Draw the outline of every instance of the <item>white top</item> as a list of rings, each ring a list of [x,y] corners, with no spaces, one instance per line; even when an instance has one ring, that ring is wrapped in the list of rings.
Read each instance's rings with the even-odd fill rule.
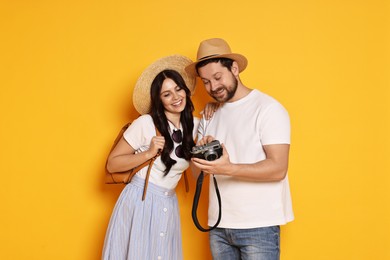
[[[156,132],[152,117],[147,114],[141,116],[132,122],[132,124],[126,130],[123,135],[125,140],[127,141],[132,148],[136,150],[136,153],[147,151],[149,148],[152,137],[156,136]],[[165,165],[163,163],[160,156],[156,158],[150,173],[149,181],[161,187],[169,189],[174,189],[181,177],[183,171],[187,169],[189,165],[189,162],[176,156],[174,150],[180,144],[174,143],[174,148],[172,153],[170,154],[171,158],[177,161],[172,167],[168,174],[164,176]],[[146,166],[136,173],[141,178],[145,179],[148,167]],[[194,118],[194,127],[193,136],[196,137],[196,132],[199,122],[199,118]],[[172,123],[169,122],[171,130],[175,129]],[[180,130],[182,130],[182,126],[180,124]]]
[[[290,123],[288,114],[281,104],[271,97],[257,90],[252,90],[247,96],[235,102],[225,103],[220,107],[209,121],[202,118],[198,130],[198,139],[209,134],[224,144],[230,157],[231,163],[254,163],[265,159],[266,155],[262,147],[263,145],[278,144],[290,144]],[[247,181],[232,177],[216,175],[222,202],[222,216],[219,227],[228,228],[251,228],[285,224],[294,219],[288,177],[278,182],[265,182]],[[209,208],[209,226],[215,225],[218,215],[218,204],[214,186],[210,177]]]

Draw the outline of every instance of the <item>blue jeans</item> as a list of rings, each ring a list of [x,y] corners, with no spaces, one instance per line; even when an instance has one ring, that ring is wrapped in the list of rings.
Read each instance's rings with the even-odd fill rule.
[[[209,233],[211,251],[213,260],[233,260],[237,259],[246,260],[280,260],[280,226],[271,226],[271,227],[267,227],[248,229],[238,229],[216,228]]]

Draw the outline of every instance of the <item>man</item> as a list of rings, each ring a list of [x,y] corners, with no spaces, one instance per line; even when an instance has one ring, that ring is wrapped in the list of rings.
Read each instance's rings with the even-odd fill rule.
[[[280,226],[293,220],[293,215],[289,184],[287,175],[290,137],[290,123],[288,114],[282,105],[273,98],[257,90],[246,87],[241,81],[239,75],[247,66],[247,59],[242,55],[232,52],[227,42],[222,39],[216,38],[206,40],[200,43],[197,55],[197,61],[187,66],[186,71],[201,78],[208,94],[219,103],[219,107],[210,120],[202,119],[198,131],[198,145],[203,145],[217,139],[222,143],[223,153],[219,159],[212,161],[193,158],[192,163],[206,174],[213,174],[217,179],[222,201],[222,218],[219,227],[210,231],[210,245],[213,258],[217,260],[246,259],[261,259],[272,260],[280,258]],[[215,194],[215,187],[210,182],[209,215],[208,223],[210,227],[218,220],[218,204]]]

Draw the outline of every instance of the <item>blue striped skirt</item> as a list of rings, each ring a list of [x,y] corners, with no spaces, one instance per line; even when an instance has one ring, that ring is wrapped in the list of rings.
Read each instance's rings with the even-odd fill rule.
[[[149,182],[146,197],[142,202],[142,196],[144,184],[144,179],[134,175],[132,182],[125,186],[116,203],[107,230],[103,250],[102,259],[107,260],[130,260],[169,259],[179,260],[182,259],[182,247],[180,219],[178,203],[175,190],[168,190]]]

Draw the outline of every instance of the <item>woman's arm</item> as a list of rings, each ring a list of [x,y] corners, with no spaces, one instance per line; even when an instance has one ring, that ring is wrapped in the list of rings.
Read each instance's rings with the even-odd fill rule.
[[[111,152],[108,157],[107,164],[107,170],[112,173],[115,172],[122,172],[127,171],[135,167],[152,158],[157,155],[158,151],[163,149],[165,142],[164,136],[154,136],[151,141],[150,148],[146,151],[138,153],[135,153],[135,149],[128,144],[126,140],[122,137],[119,141],[115,147]]]

